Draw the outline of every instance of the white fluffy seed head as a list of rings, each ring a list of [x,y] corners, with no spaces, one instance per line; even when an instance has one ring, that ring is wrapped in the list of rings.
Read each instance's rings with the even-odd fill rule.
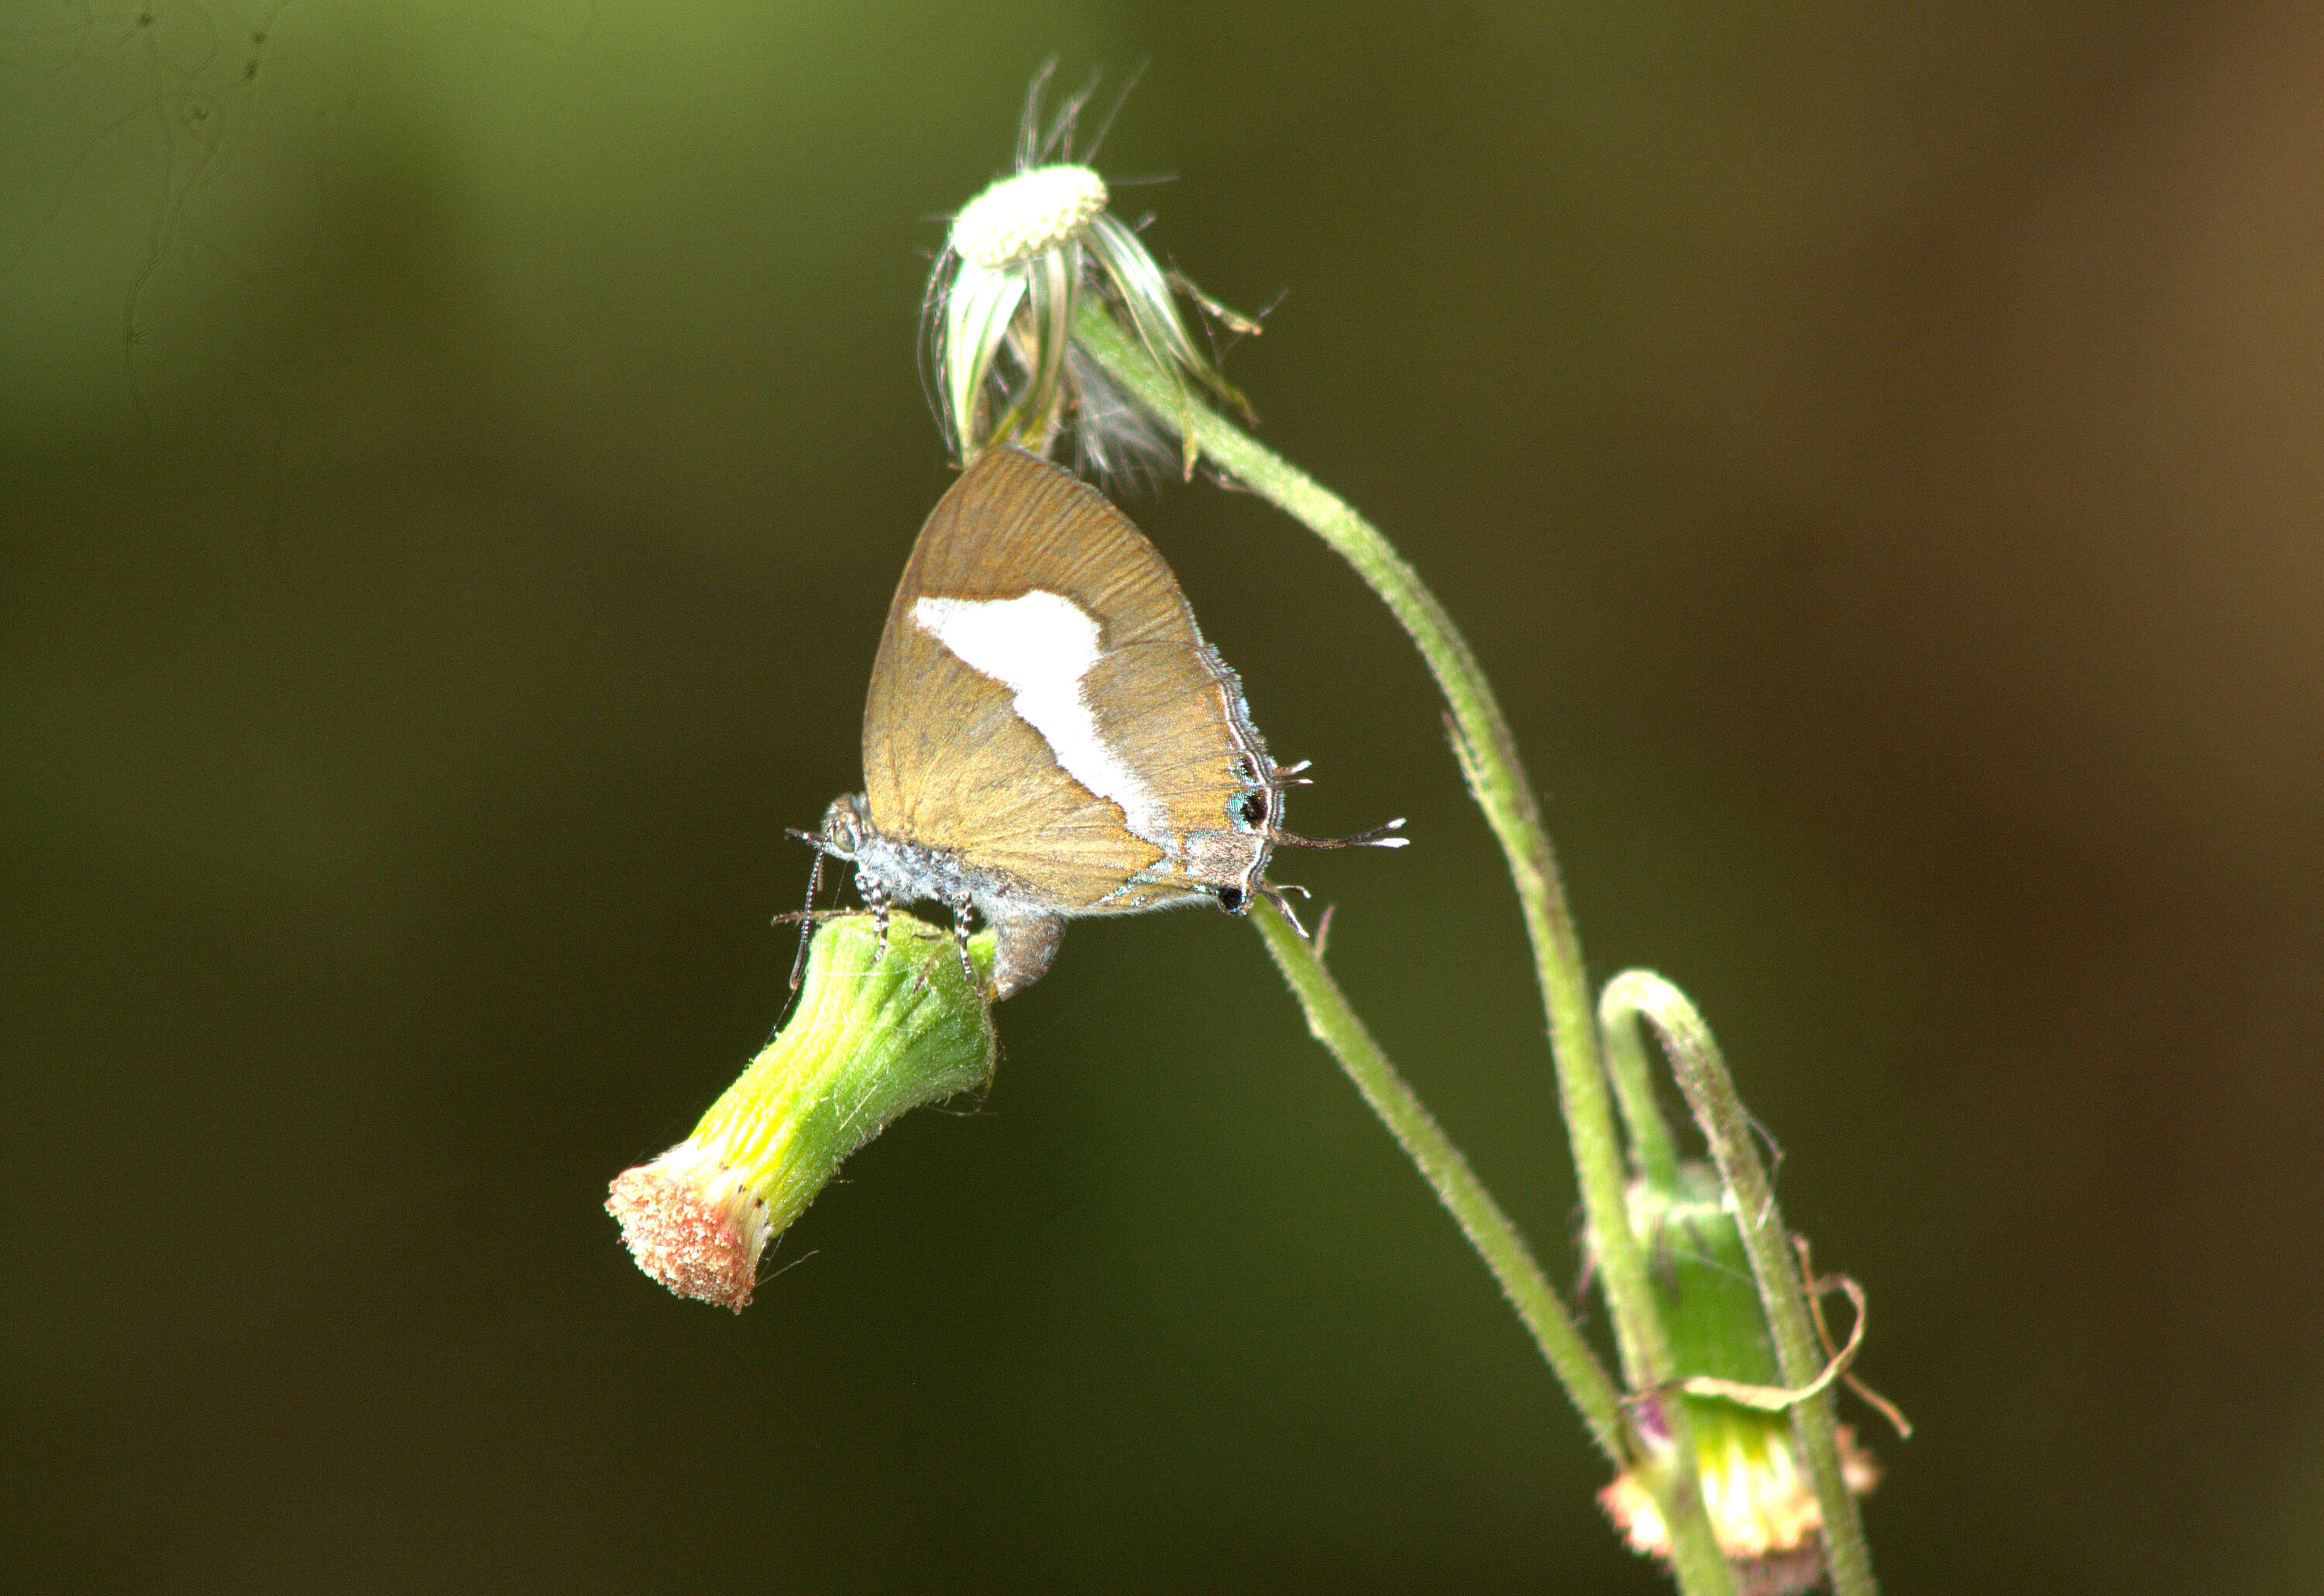
[[[964,261],[992,271],[1027,262],[1071,240],[1106,208],[1110,198],[1105,185],[1096,172],[1084,166],[1061,164],[1031,169],[994,183],[968,204],[954,221],[950,233],[950,246]]]

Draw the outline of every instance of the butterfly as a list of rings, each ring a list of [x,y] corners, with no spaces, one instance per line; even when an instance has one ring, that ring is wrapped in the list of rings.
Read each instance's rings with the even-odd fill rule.
[[[1055,957],[1067,919],[1207,902],[1240,915],[1259,897],[1289,909],[1264,873],[1275,845],[1402,847],[1401,818],[1350,839],[1308,840],[1281,830],[1284,795],[1305,766],[1276,766],[1251,719],[1240,678],[1203,637],[1176,577],[1151,542],[1099,492],[1033,455],[1005,447],[982,453],[936,505],[922,530],[895,593],[874,663],[862,730],[863,791],[834,801],[817,834],[796,833],[825,855],[849,863],[883,933],[890,907],[932,900],[951,908],[964,948],[971,911],[996,929],[992,994],[1004,999],[1038,979]]]

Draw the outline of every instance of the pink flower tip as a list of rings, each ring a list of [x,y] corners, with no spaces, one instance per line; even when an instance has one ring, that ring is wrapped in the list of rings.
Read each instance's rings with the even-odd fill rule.
[[[620,1222],[624,1241],[641,1268],[678,1296],[724,1305],[738,1313],[752,1301],[759,1259],[773,1230],[764,1201],[746,1185],[738,1173],[693,1141],[679,1144],[647,1165],[627,1170],[612,1182],[606,1209]]]

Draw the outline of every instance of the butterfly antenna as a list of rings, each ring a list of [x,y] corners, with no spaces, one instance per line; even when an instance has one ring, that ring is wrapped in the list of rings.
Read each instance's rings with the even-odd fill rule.
[[[804,908],[798,916],[801,925],[800,937],[789,979],[790,989],[796,992],[801,983],[805,962],[815,928],[816,919],[815,902],[818,894],[825,855],[818,848],[815,853]]]

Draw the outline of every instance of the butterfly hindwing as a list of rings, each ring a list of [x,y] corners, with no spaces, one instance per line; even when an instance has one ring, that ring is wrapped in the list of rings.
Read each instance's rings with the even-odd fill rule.
[[[863,732],[866,796],[877,827],[1013,878],[1054,913],[1110,912],[1152,907],[1227,885],[1247,891],[1263,866],[1276,802],[1268,756],[1244,707],[1239,682],[1204,641],[1167,563],[1125,515],[1069,475],[1014,449],[982,455],[929,516],[896,592],[876,660]]]

